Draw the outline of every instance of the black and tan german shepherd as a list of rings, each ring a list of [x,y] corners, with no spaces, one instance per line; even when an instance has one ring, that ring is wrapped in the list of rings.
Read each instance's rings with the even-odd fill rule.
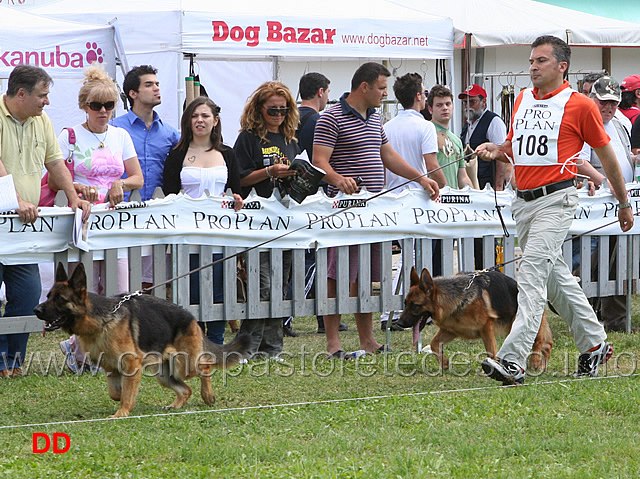
[[[455,338],[472,339],[482,338],[487,354],[492,358],[496,358],[497,348],[495,336],[495,330],[506,333],[510,331],[517,312],[517,284],[515,280],[497,271],[484,272],[474,275],[474,273],[461,273],[451,277],[433,279],[427,269],[423,269],[420,277],[414,267],[411,271],[411,287],[405,299],[405,308],[397,324],[404,328],[414,328],[414,343],[417,339],[419,332],[430,316],[439,330],[430,342],[431,351],[435,354],[443,369],[448,369],[448,360],[441,348]],[[545,369],[553,346],[552,333],[544,313],[541,324],[530,355],[529,364],[532,369]]]
[[[169,407],[182,408],[193,392],[184,380],[199,376],[201,381],[201,397],[207,405],[214,405],[215,399],[211,384],[211,368],[222,368],[236,364],[247,351],[249,344],[248,335],[237,336],[230,344],[223,346],[216,345],[206,339],[192,314],[175,304],[149,295],[132,296],[129,300],[121,302],[123,296],[106,297],[87,292],[84,264],[78,264],[70,279],[60,262],[56,271],[56,281],[45,301],[33,309],[37,317],[52,326],[58,326],[69,334],[75,334],[83,351],[99,363],[106,373],[110,398],[120,402],[120,407],[112,417],[128,416],[135,403],[142,375],[154,375],[161,385],[171,389],[176,393],[176,399]]]

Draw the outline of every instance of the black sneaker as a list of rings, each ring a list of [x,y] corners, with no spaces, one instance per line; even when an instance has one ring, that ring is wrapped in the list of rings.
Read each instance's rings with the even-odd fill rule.
[[[398,320],[392,320],[390,330],[393,331],[404,331],[405,329],[399,326],[397,323]],[[386,331],[388,323],[388,321],[381,321],[381,329],[382,331]]]
[[[607,362],[612,355],[613,350],[612,346],[604,342],[603,342],[579,356],[578,361],[578,370],[574,373],[574,377],[585,377],[583,376],[597,377],[598,373],[599,365]]]
[[[491,358],[485,358],[482,362],[482,368],[485,374],[491,378],[501,382],[505,385],[520,385],[524,383],[525,375],[525,371],[514,362],[507,361],[502,359],[495,360]]]
[[[290,325],[283,325],[283,335],[287,337],[298,337],[299,335],[298,333],[294,331]]]

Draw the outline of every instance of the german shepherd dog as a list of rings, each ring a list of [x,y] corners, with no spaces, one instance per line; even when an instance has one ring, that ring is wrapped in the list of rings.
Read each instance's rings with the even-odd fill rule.
[[[419,277],[414,266],[411,271],[411,287],[405,299],[405,308],[398,322],[399,326],[406,328],[414,327],[414,342],[417,342],[419,332],[430,316],[439,330],[430,342],[430,347],[443,369],[448,369],[448,360],[441,348],[456,338],[473,339],[482,338],[487,354],[492,358],[496,358],[497,349],[495,331],[509,333],[517,311],[517,284],[515,280],[497,271],[478,273],[461,273],[451,277],[432,279],[428,269],[424,269]],[[530,367],[534,369],[545,369],[553,346],[552,333],[544,313],[541,324],[533,346],[529,361]]]
[[[56,273],[56,282],[49,293],[46,300],[34,309],[35,315],[49,326],[58,326],[69,334],[75,334],[83,351],[98,361],[106,373],[110,398],[120,402],[120,407],[112,417],[127,417],[135,403],[142,375],[154,374],[160,384],[176,392],[176,398],[169,408],[182,408],[193,392],[184,380],[200,375],[202,400],[208,405],[213,405],[215,401],[210,378],[212,367],[221,368],[236,364],[248,350],[249,343],[247,335],[237,336],[230,344],[223,346],[216,345],[206,339],[192,314],[175,304],[149,295],[132,296],[129,300],[122,302],[123,296],[107,297],[87,292],[84,264],[79,264],[69,279],[63,265],[59,262]]]

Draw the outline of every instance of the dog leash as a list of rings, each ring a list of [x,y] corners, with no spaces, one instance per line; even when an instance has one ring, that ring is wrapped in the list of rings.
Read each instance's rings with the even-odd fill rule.
[[[447,163],[425,173],[408,180],[394,187],[382,191],[368,198],[355,201],[352,205],[341,209],[325,217],[319,218],[311,222],[293,230],[284,233],[276,237],[264,241],[258,244],[245,249],[232,255],[221,258],[212,262],[189,271],[181,275],[174,277],[162,282],[136,291],[128,295],[129,297],[117,306],[118,309],[123,302],[127,301],[134,296],[138,296],[143,293],[147,293],[157,288],[173,282],[177,280],[218,264],[230,259],[236,258],[248,252],[280,239],[339,214],[361,206],[366,203],[400,188],[453,164],[457,163],[461,160],[468,162],[475,153],[475,151]]]
[[[465,289],[466,290],[470,288],[475,278],[484,273],[492,271],[497,271],[502,267],[506,265],[510,264],[518,260],[518,258],[514,258],[510,260],[505,262],[499,263],[491,267],[480,270],[473,273],[467,286]],[[564,240],[562,244],[570,240],[577,239],[594,232],[607,227],[615,224],[620,221],[617,219],[615,220],[582,233],[569,237]],[[640,188],[634,188],[627,191],[632,191],[640,189]],[[634,217],[640,216],[639,214],[634,215]]]

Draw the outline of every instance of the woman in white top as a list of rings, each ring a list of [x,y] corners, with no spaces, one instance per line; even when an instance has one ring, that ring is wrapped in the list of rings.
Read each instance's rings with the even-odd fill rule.
[[[69,129],[64,129],[58,137],[63,157],[73,161],[74,187],[79,196],[93,203],[101,203],[107,201],[114,205],[123,201],[125,191],[142,188],[144,182],[142,172],[132,140],[127,131],[109,124],[119,96],[115,83],[102,68],[92,65],[84,71],[85,79],[78,95],[79,108],[86,113],[86,121],[72,128],[75,138],[75,143],[71,143]],[[60,343],[63,351],[67,356],[67,364],[73,372],[80,373],[89,366],[74,336]],[[94,261],[93,291],[98,294],[105,294],[105,261]],[[119,258],[118,263],[118,292],[127,292],[129,288],[128,258]],[[49,174],[49,187],[56,192],[60,188]],[[125,171],[129,177],[125,180],[120,179]]]
[[[223,196],[229,187],[233,192],[234,210],[237,211],[243,207],[243,200],[240,194],[240,180],[234,150],[222,144],[221,135],[220,109],[210,98],[201,96],[193,100],[184,111],[181,122],[181,139],[166,159],[163,176],[163,190],[166,195],[179,192],[182,188],[187,195],[196,198],[201,197],[207,189],[212,196]],[[206,326],[206,335],[213,343],[222,344],[225,322],[221,321],[200,323],[204,332]],[[222,263],[213,266],[214,302],[223,302]],[[193,273],[190,279],[190,304],[199,304],[199,273]],[[190,255],[191,270],[199,267],[199,255]],[[213,261],[223,256],[215,253]]]
[[[90,66],[85,72],[85,79],[79,93],[78,101],[80,109],[86,112],[86,121],[73,127],[77,142],[71,146],[66,128],[58,137],[64,159],[68,157],[71,149],[74,165],[74,185],[77,193],[93,203],[102,203],[108,198],[113,206],[123,201],[124,191],[142,188],[144,179],[133,143],[127,131],[109,124],[118,100],[118,92],[115,84],[105,71],[96,66]],[[50,177],[49,184],[54,191],[59,189]],[[124,172],[129,176],[125,180],[121,179]]]
[[[74,186],[78,195],[94,204],[109,201],[112,206],[123,201],[125,191],[142,188],[144,182],[142,172],[132,140],[127,131],[109,124],[119,97],[118,91],[115,83],[102,68],[92,65],[84,71],[85,79],[78,95],[79,108],[86,113],[86,121],[72,128],[76,138],[75,144],[71,144],[69,140],[70,132],[65,128],[58,137],[63,157],[70,158],[73,163]],[[104,295],[104,261],[94,261],[94,292]],[[129,291],[127,258],[118,260],[118,284],[119,292]],[[49,174],[49,187],[56,192],[59,188]],[[125,180],[120,179],[125,171],[129,177]]]

